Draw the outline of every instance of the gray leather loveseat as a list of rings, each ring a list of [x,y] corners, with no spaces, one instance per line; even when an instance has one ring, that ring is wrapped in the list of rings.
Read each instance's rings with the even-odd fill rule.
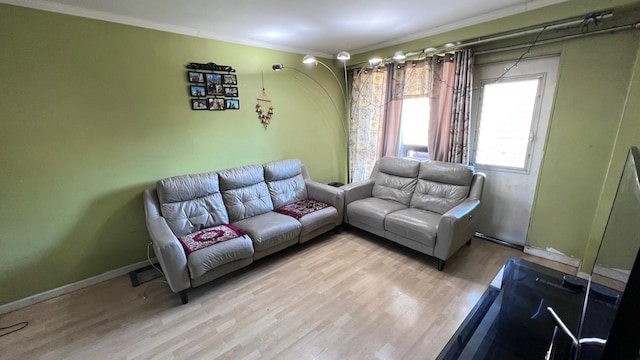
[[[302,243],[330,230],[339,229],[343,219],[344,197],[342,189],[311,181],[304,165],[297,159],[272,162],[261,165],[251,165],[214,172],[179,176],[164,179],[157,182],[156,187],[145,190],[143,194],[147,228],[153,244],[153,248],[171,290],[179,294],[183,303],[187,302],[187,289],[198,286],[248,265],[258,259],[298,243]]]
[[[438,259],[438,269],[443,270],[446,261],[459,249],[473,237],[478,216],[481,195],[484,183],[484,174],[476,173],[472,166],[429,160],[418,161],[413,159],[390,157],[384,157],[376,163],[369,179],[343,186],[345,193],[345,221],[348,225],[362,229]]]

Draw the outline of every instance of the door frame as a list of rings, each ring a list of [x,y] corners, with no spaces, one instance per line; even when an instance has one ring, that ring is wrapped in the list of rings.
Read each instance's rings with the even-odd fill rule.
[[[537,60],[552,59],[555,69],[548,71],[541,71],[534,69],[528,74],[520,74],[516,72],[513,76],[505,75],[483,79],[478,78],[479,71],[475,70],[476,76],[474,83],[474,90],[479,91],[473,96],[472,105],[472,115],[474,120],[471,124],[469,135],[470,162],[480,173],[484,170],[501,172],[531,176],[535,176],[535,182],[532,186],[532,193],[528,212],[526,231],[523,239],[497,239],[487,234],[482,234],[489,238],[520,248],[525,247],[528,241],[529,230],[531,225],[531,218],[535,208],[540,176],[546,154],[546,148],[548,141],[548,136],[551,128],[562,58],[560,52],[548,55],[526,58],[521,61],[526,62]],[[539,89],[543,91],[536,94],[542,97],[534,110],[534,118],[531,125],[530,135],[534,137],[529,139],[528,150],[529,156],[527,160],[529,164],[527,170],[493,166],[476,165],[475,160],[477,148],[477,136],[479,128],[479,117],[481,108],[480,91],[476,87],[488,81],[481,81],[505,77],[506,81],[521,78],[532,78],[541,74],[545,74],[544,80],[539,82]],[[485,67],[499,65],[512,66],[517,59],[478,63],[476,67]],[[540,119],[543,111],[548,113],[548,118],[542,123]],[[535,140],[539,140],[542,135],[543,141],[538,144],[531,145]],[[535,151],[539,151],[535,159],[533,155]],[[546,125],[546,129],[541,129],[541,125]]]

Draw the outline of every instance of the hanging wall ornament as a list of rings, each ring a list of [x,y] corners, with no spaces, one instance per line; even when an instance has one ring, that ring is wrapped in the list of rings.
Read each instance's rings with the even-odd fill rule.
[[[273,116],[273,111],[274,109],[270,98],[266,93],[264,85],[264,76],[262,72],[262,91],[261,95],[257,98],[256,111],[261,122],[265,129],[270,123]]]

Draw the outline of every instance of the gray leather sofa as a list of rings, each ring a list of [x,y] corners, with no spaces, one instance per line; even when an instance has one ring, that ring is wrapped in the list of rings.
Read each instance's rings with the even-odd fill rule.
[[[406,158],[384,157],[377,162],[369,179],[343,186],[345,193],[345,223],[385,238],[438,259],[438,269],[442,271],[447,260],[466,243],[470,244],[475,231],[485,176],[466,165],[427,160],[420,161]]]
[[[179,294],[183,303],[188,302],[187,289],[201,285],[250,264],[255,260],[281,250],[295,244],[304,242],[333,229],[341,229],[344,206],[344,195],[342,189],[312,181],[304,165],[297,159],[272,162],[261,165],[251,165],[214,172],[179,176],[163,179],[157,182],[156,187],[145,190],[143,195],[147,229],[152,240],[153,248],[171,290]],[[244,235],[187,253],[179,238],[224,224],[230,224],[244,231]],[[331,205],[307,214],[298,219],[275,211],[279,207],[306,199],[314,199]]]

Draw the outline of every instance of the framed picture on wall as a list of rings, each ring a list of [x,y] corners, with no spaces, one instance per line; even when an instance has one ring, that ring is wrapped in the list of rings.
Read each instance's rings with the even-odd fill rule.
[[[208,109],[214,111],[221,110],[225,110],[225,99],[221,98],[209,98],[208,101]]]
[[[207,104],[207,100],[205,99],[191,99],[191,106],[192,110],[206,110],[208,109]]]
[[[203,83],[205,82],[205,78],[204,73],[195,71],[188,71],[188,76],[189,82],[194,83]]]
[[[207,95],[223,95],[222,74],[208,73],[205,74],[206,78],[206,85]]]
[[[190,95],[193,97],[202,97],[206,96],[206,90],[205,86],[190,85]]]
[[[223,77],[224,85],[237,85],[237,78],[235,74],[224,74]]]
[[[225,87],[224,90],[224,96],[227,97],[238,97],[238,88],[236,87]]]
[[[236,110],[240,109],[239,100],[237,99],[226,99],[225,102],[225,108],[228,110]]]

